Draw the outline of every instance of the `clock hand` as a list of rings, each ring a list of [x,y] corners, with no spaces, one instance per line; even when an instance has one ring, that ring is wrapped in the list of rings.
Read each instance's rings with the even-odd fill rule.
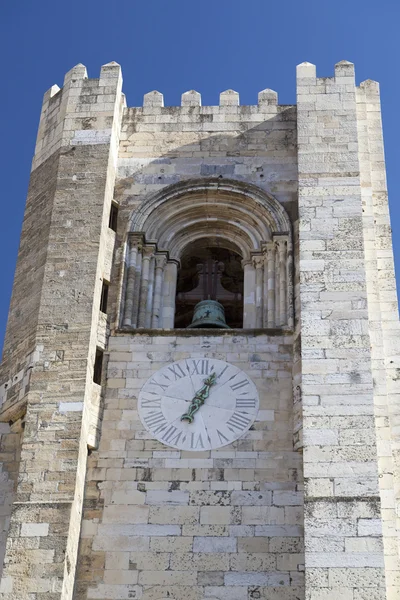
[[[194,415],[200,408],[204,403],[206,399],[209,395],[211,386],[215,384],[216,380],[216,374],[214,371],[210,376],[204,379],[202,388],[196,392],[194,397],[191,402],[188,411],[182,415],[180,420],[182,421],[186,420],[190,423],[192,423],[194,419]]]

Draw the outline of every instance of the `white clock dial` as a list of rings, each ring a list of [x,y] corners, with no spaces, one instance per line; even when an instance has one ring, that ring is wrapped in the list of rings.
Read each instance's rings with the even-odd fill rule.
[[[256,387],[250,378],[238,368],[224,361],[210,358],[188,358],[167,365],[150,377],[139,393],[138,404],[139,415],[144,426],[156,439],[169,446],[183,450],[196,451],[214,449],[231,443],[240,437],[250,428],[256,417],[259,406],[259,399]]]

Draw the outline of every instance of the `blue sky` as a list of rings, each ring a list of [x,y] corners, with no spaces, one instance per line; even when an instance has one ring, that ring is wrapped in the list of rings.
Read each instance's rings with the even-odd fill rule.
[[[334,64],[344,58],[355,63],[357,83],[367,79],[379,80],[381,87],[389,189],[396,262],[400,274],[400,181],[397,176],[400,130],[397,106],[400,98],[399,45],[400,2],[396,0],[288,0],[281,2],[266,0],[119,0],[115,2],[100,0],[71,0],[67,2],[22,0],[13,2],[4,0],[0,9],[0,46],[3,63],[0,102],[2,142],[0,146],[0,161],[2,192],[2,217],[0,223],[1,292],[0,297],[0,348],[3,341],[30,169],[43,93],[53,84],[62,85],[64,73],[80,61],[87,66],[89,77],[98,77],[101,64],[114,60],[122,65],[125,92],[129,106],[141,105],[143,94],[154,89],[163,92],[166,105],[179,104],[182,92],[195,88],[201,93],[203,104],[217,104],[220,92],[231,87],[239,92],[241,104],[256,104],[258,91],[268,87],[277,91],[281,105],[295,103],[295,65],[304,61],[316,63],[318,76],[332,76]]]

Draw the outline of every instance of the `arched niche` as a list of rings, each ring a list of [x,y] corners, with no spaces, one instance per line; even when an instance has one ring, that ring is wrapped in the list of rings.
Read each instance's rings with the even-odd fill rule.
[[[180,267],[178,273],[175,313],[175,328],[186,328],[191,324],[196,304],[204,299],[217,300],[224,307],[226,324],[232,328],[243,328],[243,307],[244,285],[243,256],[236,244],[227,238],[204,237],[206,238],[199,238],[185,246],[180,256]]]
[[[174,327],[176,291],[178,271],[182,258],[190,247],[198,247],[202,240],[216,248],[230,248],[241,257],[244,274],[243,307],[243,328],[273,328],[293,325],[292,278],[292,245],[290,220],[285,210],[277,200],[255,186],[225,179],[209,179],[184,182],[171,186],[144,200],[140,207],[133,213],[128,233],[124,303],[122,314],[122,325],[126,327],[143,328],[162,328],[169,329]]]

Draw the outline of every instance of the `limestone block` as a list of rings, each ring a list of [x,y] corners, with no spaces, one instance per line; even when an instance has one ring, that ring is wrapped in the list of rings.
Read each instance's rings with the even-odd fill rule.
[[[49,523],[21,523],[21,537],[44,537],[48,536],[49,532]]]
[[[225,571],[229,570],[229,555],[221,553],[198,553],[182,554],[178,553],[171,556],[170,567],[173,570],[186,570],[211,571],[215,570],[220,571]]]
[[[195,537],[193,543],[193,552],[198,552],[202,553],[237,552],[237,541],[235,538],[221,537]]]
[[[198,572],[198,586],[223,586],[224,580],[224,573],[221,571],[206,571],[202,572]]]
[[[194,571],[155,571],[148,570],[140,572],[139,576],[139,583],[143,585],[170,585],[174,586],[185,585],[195,585],[197,580],[197,573]]]
[[[303,62],[297,66],[297,76],[298,80],[307,79],[315,79],[316,75],[316,66],[308,62]],[[307,85],[311,85],[308,82]]]
[[[182,106],[189,106],[193,107],[197,106],[201,106],[201,96],[198,92],[194,90],[189,91],[182,94],[181,103]]]
[[[230,573],[226,573],[224,581],[227,586],[233,585],[234,586],[256,586],[260,585],[267,586],[289,585],[289,575],[281,572],[258,573],[242,572],[234,572]]]
[[[341,587],[373,588],[384,587],[384,575],[381,569],[377,568],[329,568],[329,585],[334,588]]]
[[[219,102],[220,106],[238,106],[239,104],[239,94],[233,90],[229,89],[221,93]]]
[[[129,557],[129,568],[135,571],[150,570],[165,570],[169,567],[170,557],[169,553],[138,552],[130,552]]]
[[[223,506],[231,504],[231,500],[232,496],[226,491],[196,491],[190,493],[190,504],[202,506],[203,505],[209,506],[218,505]],[[220,456],[222,452],[218,452],[215,456]]]
[[[164,105],[164,99],[163,94],[159,92],[154,90],[154,91],[146,93],[143,98],[143,106],[144,108],[148,108],[163,107]]]
[[[273,107],[277,105],[278,101],[278,94],[274,91],[269,89],[265,89],[260,91],[258,95],[258,103],[259,107],[263,110],[269,107]]]
[[[236,511],[232,507],[210,506],[204,506],[200,508],[200,524],[231,524],[237,522],[238,517],[240,520],[240,514],[238,515]]]
[[[308,553],[307,559],[308,563],[311,567],[349,567],[353,568],[362,567],[384,567],[384,560],[382,552],[376,553],[369,552],[365,553],[353,553],[349,554],[342,552],[337,553],[333,552],[328,553],[324,552],[320,552],[316,553]]]
[[[171,552],[184,553],[192,551],[193,543],[193,537],[185,537],[152,537],[150,541],[150,549],[154,552]]]
[[[146,504],[153,505],[187,505],[189,502],[189,492],[176,490],[177,491],[170,491],[152,490],[146,492]]]
[[[277,559],[276,554],[261,552],[263,553],[244,553],[232,554],[230,560],[230,570],[233,571],[245,572],[266,571],[275,571],[277,568]]]
[[[229,527],[222,525],[209,525],[197,524],[191,525],[184,524],[182,530],[183,535],[194,536],[198,537],[209,536],[213,537],[216,536],[224,536],[228,535],[229,531]]]
[[[272,492],[243,492],[239,491],[237,492],[233,492],[231,496],[231,505],[248,505],[252,506],[261,505],[272,505]]]
[[[136,584],[138,580],[138,572],[129,570],[126,571],[118,569],[119,570],[106,570],[104,574],[104,583],[110,585],[129,585]]]
[[[255,506],[251,507],[247,506],[243,506],[242,511],[242,523],[250,525],[252,524],[257,525],[261,525],[265,523],[278,524],[284,524],[285,522],[284,509],[282,508],[262,506]]]
[[[141,590],[140,586],[127,584],[123,585],[103,584],[99,584],[95,587],[91,587],[88,589],[87,596],[88,600],[101,600],[106,598],[113,600],[127,600],[135,596],[140,598]]]
[[[105,506],[103,514],[103,523],[147,523],[149,518],[149,508],[142,505],[136,505],[134,508],[129,505],[114,505],[112,506]]]
[[[106,553],[106,559],[105,566],[106,570],[115,570],[117,569],[126,570],[129,568],[129,564],[130,552],[122,552],[110,551]]]

